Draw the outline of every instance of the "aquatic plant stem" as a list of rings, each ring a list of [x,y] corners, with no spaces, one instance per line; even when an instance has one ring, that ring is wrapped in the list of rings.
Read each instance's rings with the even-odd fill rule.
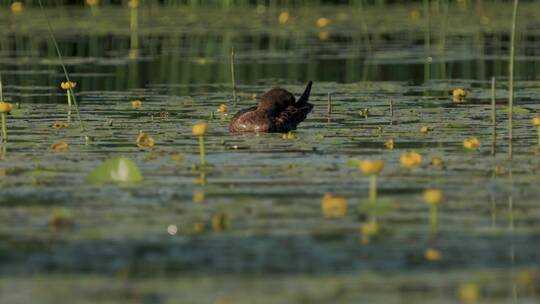
[[[491,114],[492,134],[492,138],[491,155],[494,156],[496,155],[496,104],[495,81],[495,77],[492,77],[491,82]]]
[[[434,205],[430,205],[429,218],[430,225],[433,232],[434,230],[434,233],[437,229],[438,223],[438,208],[436,204],[432,204]]]
[[[423,8],[425,21],[424,38],[425,59],[424,68],[424,82],[430,81],[430,76],[431,66],[430,68],[431,60],[431,43],[430,39],[431,33],[431,17],[430,4],[430,0],[423,0]]]
[[[514,71],[515,49],[516,38],[517,18],[517,13],[519,2],[519,0],[514,0],[513,8],[512,21],[511,43],[510,47],[509,70],[509,81],[508,85],[509,89],[508,102],[508,127],[509,131],[508,138],[508,158],[511,160],[513,157],[513,108],[514,86]]]
[[[235,76],[235,58],[234,45],[231,49],[230,63],[231,73],[232,84],[233,94],[233,104],[236,105],[237,101],[237,91]]]
[[[135,51],[139,49],[138,30],[138,5],[133,5],[130,9],[130,31],[131,37],[130,35],[131,42],[130,47],[131,51]]]
[[[377,195],[377,177],[375,174],[370,176],[369,193],[369,202],[373,204],[376,203]]]
[[[392,125],[394,121],[393,119],[394,115],[394,107],[393,100],[390,100],[389,104],[390,110],[390,125]]]
[[[540,127],[539,125],[537,129],[538,131],[538,144],[540,147]]]
[[[71,82],[62,56],[57,42],[55,37],[53,33],[52,27],[48,16],[42,4],[42,0],[38,0],[39,5],[41,9],[46,20],[47,25],[49,34],[54,45],[58,56],[66,79],[68,83]],[[78,119],[81,130],[87,142],[89,139],[88,133],[85,125],[81,118],[79,109],[77,101],[75,96],[71,87],[68,89],[73,99],[73,104],[75,107],[76,114]]]
[[[2,114],[1,112],[1,116],[2,134],[2,141],[3,143],[7,143],[7,121],[6,114],[4,111]]]
[[[70,90],[68,90],[67,93],[68,110],[68,120],[70,123],[71,119],[71,115],[72,103],[72,99]]]
[[[2,141],[3,143],[7,143],[7,132],[6,113],[2,111],[1,116],[2,134]],[[0,102],[3,102],[3,91],[1,73],[0,76]]]
[[[332,112],[332,104],[331,93],[329,92],[327,96],[327,113],[329,116]]]
[[[205,152],[205,147],[204,136],[199,136],[199,145],[200,159],[200,163],[201,167],[204,167],[206,165]]]

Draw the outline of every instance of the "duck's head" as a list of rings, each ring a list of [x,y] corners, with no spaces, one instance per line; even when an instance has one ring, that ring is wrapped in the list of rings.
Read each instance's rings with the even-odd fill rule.
[[[257,108],[258,110],[272,112],[278,112],[282,111],[291,105],[295,105],[295,97],[289,92],[283,89],[279,88],[275,88],[263,94]]]

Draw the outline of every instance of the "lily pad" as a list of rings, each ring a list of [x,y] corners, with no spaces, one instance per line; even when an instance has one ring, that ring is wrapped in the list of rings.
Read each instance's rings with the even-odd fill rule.
[[[91,184],[108,183],[128,183],[139,182],[143,180],[143,177],[139,169],[135,163],[128,158],[121,157],[110,159],[104,162],[89,174],[86,176],[86,182]]]

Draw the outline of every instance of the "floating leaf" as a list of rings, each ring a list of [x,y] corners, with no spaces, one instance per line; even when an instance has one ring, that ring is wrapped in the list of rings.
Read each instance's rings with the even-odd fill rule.
[[[513,107],[513,113],[516,114],[523,114],[532,112],[532,110],[526,108],[518,107]],[[502,112],[508,113],[508,107],[507,107],[503,109]]]
[[[106,161],[100,165],[86,177],[86,182],[95,184],[96,183],[139,182],[143,180],[142,174],[139,169],[134,162],[127,158],[123,157],[119,157],[117,158],[113,158]]]

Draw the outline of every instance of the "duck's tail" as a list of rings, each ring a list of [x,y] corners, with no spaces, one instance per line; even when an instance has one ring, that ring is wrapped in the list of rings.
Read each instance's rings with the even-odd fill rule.
[[[308,104],[308,102],[311,90],[312,85],[312,81],[309,81],[303,93],[296,103],[296,105],[300,107]]]

